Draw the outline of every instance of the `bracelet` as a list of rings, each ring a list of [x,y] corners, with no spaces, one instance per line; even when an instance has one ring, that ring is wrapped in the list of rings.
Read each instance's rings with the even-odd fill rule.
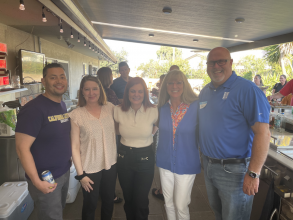
[[[86,175],[85,171],[84,170],[82,175],[77,175],[76,174],[75,179],[79,181],[83,179]]]

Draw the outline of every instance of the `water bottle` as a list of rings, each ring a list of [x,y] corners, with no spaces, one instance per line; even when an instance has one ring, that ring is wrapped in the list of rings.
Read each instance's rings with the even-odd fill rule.
[[[274,126],[275,129],[279,129],[281,126],[281,118],[279,114],[277,115],[276,116],[274,122],[275,125]]]

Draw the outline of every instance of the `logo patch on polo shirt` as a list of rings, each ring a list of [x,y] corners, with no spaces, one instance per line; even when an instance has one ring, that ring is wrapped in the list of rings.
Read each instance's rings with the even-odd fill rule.
[[[200,102],[200,109],[204,108],[207,104],[207,101],[203,102]]]
[[[229,92],[225,92],[222,99],[227,99],[227,98],[229,94]]]

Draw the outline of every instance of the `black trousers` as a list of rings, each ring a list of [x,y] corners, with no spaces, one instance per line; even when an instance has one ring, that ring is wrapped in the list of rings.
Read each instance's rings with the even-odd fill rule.
[[[118,176],[120,184],[122,189],[125,202],[124,209],[126,214],[127,220],[147,220],[149,212],[149,201],[148,196],[152,183],[154,175],[154,154],[151,146],[147,147],[139,148],[134,148],[125,146],[121,144],[118,149],[118,157],[117,164]]]
[[[115,189],[117,173],[117,168],[115,163],[109,170],[103,170],[99,172],[91,174],[86,174],[94,183],[92,186],[93,190],[86,192],[82,187],[83,195],[82,220],[95,220],[95,211],[97,206],[99,195],[99,191],[101,196],[102,201],[101,214],[101,220],[111,220],[112,216],[114,203],[113,198],[115,193]]]

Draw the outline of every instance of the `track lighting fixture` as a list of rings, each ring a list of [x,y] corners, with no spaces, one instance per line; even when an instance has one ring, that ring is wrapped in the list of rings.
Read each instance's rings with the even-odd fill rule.
[[[42,22],[47,22],[46,15],[45,17],[44,9],[45,7],[43,5],[42,10]]]
[[[77,42],[80,42],[79,33],[78,34],[78,38]]]
[[[91,44],[89,40],[89,49],[91,49]]]
[[[84,36],[84,46],[86,46],[86,41]]]
[[[71,28],[71,36],[72,40],[74,37],[72,31],[72,26]]]
[[[60,33],[63,33],[62,20],[61,18],[60,21]]]
[[[25,0],[20,0],[20,4],[19,9],[21,10],[25,10],[24,1]]]

